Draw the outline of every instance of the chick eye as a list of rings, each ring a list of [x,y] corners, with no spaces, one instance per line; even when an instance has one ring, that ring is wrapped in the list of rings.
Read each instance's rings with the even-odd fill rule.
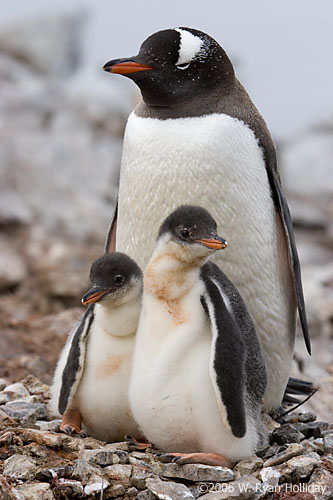
[[[190,230],[186,228],[182,229],[180,232],[181,236],[185,239],[189,238],[191,234]]]
[[[184,64],[180,64],[176,65],[178,69],[184,70],[188,68],[190,65],[190,63],[182,63]]]
[[[124,282],[124,277],[121,275],[117,275],[114,277],[114,281],[118,284],[120,285],[121,284]]]

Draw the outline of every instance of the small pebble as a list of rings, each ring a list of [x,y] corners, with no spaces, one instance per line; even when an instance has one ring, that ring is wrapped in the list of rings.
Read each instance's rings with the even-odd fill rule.
[[[272,434],[272,439],[278,444],[300,443],[300,441],[304,438],[303,434],[296,429],[296,428],[289,424],[284,424],[279,428],[274,430]]]
[[[329,424],[325,422],[317,421],[315,422],[311,422],[307,424],[304,430],[302,430],[302,431],[306,437],[307,438],[313,437],[317,438],[321,437],[323,431],[327,430],[329,428]]]
[[[316,421],[316,417],[317,418],[315,414],[311,412],[307,412],[299,415],[299,422],[307,423]]]
[[[324,452],[327,453],[333,453],[333,432],[326,434],[323,438],[323,442]]]

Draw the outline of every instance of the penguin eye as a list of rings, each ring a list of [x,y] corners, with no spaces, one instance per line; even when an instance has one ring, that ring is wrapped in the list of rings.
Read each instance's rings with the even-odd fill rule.
[[[191,236],[191,231],[189,229],[185,228],[181,229],[180,233],[182,237],[182,238],[187,239]]]
[[[123,283],[124,281],[124,277],[121,275],[117,275],[114,277],[114,281],[117,282],[115,283],[119,285]]]
[[[190,65],[190,63],[182,63],[184,64],[180,64],[176,65],[177,68],[183,70],[187,69]]]

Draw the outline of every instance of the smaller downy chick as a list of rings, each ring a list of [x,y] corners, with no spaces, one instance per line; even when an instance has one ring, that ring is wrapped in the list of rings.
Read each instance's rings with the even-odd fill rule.
[[[89,435],[101,440],[111,442],[122,440],[126,434],[138,436],[139,431],[131,412],[128,397],[128,387],[130,379],[135,338],[140,310],[143,285],[142,272],[136,263],[124,253],[115,252],[104,255],[93,262],[90,272],[91,289],[82,297],[82,303],[88,307],[81,320],[72,330],[60,356],[55,373],[52,391],[52,405],[54,411],[63,415],[62,419],[61,430],[70,434],[81,431],[81,423]]]

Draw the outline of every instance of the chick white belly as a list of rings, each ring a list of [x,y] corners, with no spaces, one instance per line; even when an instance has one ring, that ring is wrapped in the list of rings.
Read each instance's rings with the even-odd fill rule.
[[[79,410],[82,416],[84,428],[93,436],[99,439],[111,442],[123,440],[126,433],[138,437],[138,428],[133,419],[129,404],[128,392],[135,336],[117,337],[107,334],[101,327],[97,326],[92,330],[88,343],[84,370],[80,384],[72,406]]]
[[[128,121],[125,136],[120,181],[118,225],[117,230],[117,250],[127,253],[144,269],[152,253],[160,224],[173,209],[182,204],[194,204],[204,206],[218,222],[218,232],[228,240],[228,248],[216,254],[214,259],[239,290],[254,320],[261,343],[268,373],[268,384],[264,403],[268,410],[279,405],[289,374],[293,348],[295,324],[295,301],[284,238],[272,199],[262,152],[252,131],[241,122],[226,115],[215,114],[202,117],[171,120],[160,120],[138,117],[133,112]]]
[[[138,329],[130,391],[130,400],[133,414],[144,434],[156,446],[166,452],[211,452],[223,454],[236,460],[252,454],[255,446],[256,434],[250,421],[247,422],[249,431],[245,437],[240,439],[233,436],[223,422],[209,374],[209,363],[212,338],[209,324],[204,313],[198,296],[196,301],[193,297],[189,300],[195,312],[192,316],[193,320],[178,326],[174,325],[159,302],[150,297],[144,299],[143,318]]]

